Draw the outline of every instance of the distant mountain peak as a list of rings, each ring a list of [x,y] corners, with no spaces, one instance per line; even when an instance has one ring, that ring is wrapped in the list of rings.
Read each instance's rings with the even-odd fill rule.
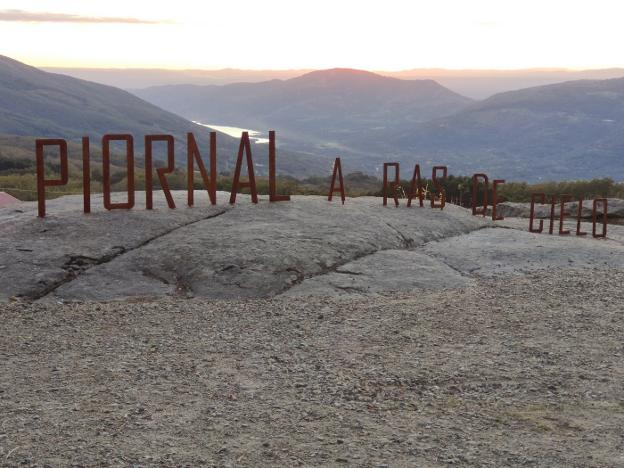
[[[332,68],[330,69],[318,70],[307,73],[298,77],[289,79],[288,81],[296,83],[340,84],[345,83],[367,83],[394,82],[401,81],[394,78],[383,76],[373,72],[363,70],[346,68]]]

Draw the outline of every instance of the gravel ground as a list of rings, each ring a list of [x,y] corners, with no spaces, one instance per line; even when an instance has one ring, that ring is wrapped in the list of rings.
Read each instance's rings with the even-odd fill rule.
[[[363,299],[289,299],[218,301],[167,299],[152,302],[57,304],[15,303],[1,306],[2,336],[0,343],[0,464],[11,466],[130,465],[333,466],[624,466],[624,363],[623,272],[594,270],[535,272],[525,276],[477,278],[473,285],[460,290],[416,291],[410,296],[381,296]]]

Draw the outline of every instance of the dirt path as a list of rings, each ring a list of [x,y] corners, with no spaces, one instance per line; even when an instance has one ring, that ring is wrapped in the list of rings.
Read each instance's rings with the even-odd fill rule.
[[[530,273],[526,276],[479,278],[469,288],[362,299],[278,299],[222,302],[172,299],[146,303],[69,304],[9,304],[0,308],[0,464],[11,466],[127,465],[336,466],[616,466],[624,466],[624,315],[624,272],[591,270]]]

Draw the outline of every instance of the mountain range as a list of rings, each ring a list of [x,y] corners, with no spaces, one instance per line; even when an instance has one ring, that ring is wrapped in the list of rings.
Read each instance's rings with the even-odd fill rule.
[[[467,172],[480,168],[484,171],[520,180],[571,179],[602,177],[624,178],[624,78],[603,80],[580,80],[503,93],[470,105],[456,114],[432,121],[409,132],[397,133],[394,140],[399,148],[417,148],[417,153],[433,159],[446,161],[456,172]]]
[[[371,157],[362,147],[379,136],[383,138],[390,132],[406,132],[425,122],[456,113],[473,101],[445,88],[432,80],[401,80],[359,70],[333,69],[311,72],[296,78],[255,83],[241,83],[222,86],[179,85],[149,88],[135,92],[139,97],[194,121],[256,129],[275,127],[280,129],[281,141],[290,149],[313,154],[334,154],[338,152],[350,157],[367,156],[358,162],[367,170],[378,163],[378,157]]]
[[[500,93],[483,100],[469,99],[429,79],[405,80],[357,70],[335,69],[310,72],[293,78],[223,85],[176,85],[152,87],[129,93],[116,88],[43,71],[0,55],[0,133],[33,137],[63,137],[77,139],[84,134],[97,137],[110,132],[133,132],[140,146],[142,135],[150,133],[172,133],[179,139],[178,158],[185,158],[183,137],[190,130],[203,139],[209,131],[190,121],[212,125],[240,127],[263,131],[274,129],[278,131],[280,173],[301,176],[326,173],[334,157],[342,156],[344,172],[362,171],[378,175],[383,161],[399,161],[411,171],[414,163],[420,163],[426,172],[433,164],[447,164],[452,174],[487,172],[492,177],[514,180],[574,179],[600,177],[624,178],[624,78],[597,80],[578,80]],[[238,139],[219,134],[220,171],[231,169]],[[256,144],[253,148],[259,173],[265,170],[266,145]],[[6,158],[7,139],[3,136],[2,157]]]
[[[120,89],[59,74],[46,72],[4,56],[0,56],[0,132],[2,143],[2,158],[14,160],[24,158],[24,137],[33,137],[32,147],[34,156],[34,137],[63,138],[76,141],[85,135],[92,138],[92,146],[98,145],[102,135],[108,133],[129,133],[134,135],[136,150],[142,151],[144,134],[172,134],[176,139],[176,156],[179,161],[186,161],[186,132],[193,132],[205,158],[208,157],[207,143],[209,130],[171,112],[162,109]],[[280,166],[282,173],[295,175],[316,174],[320,171],[319,162],[302,155],[291,153]],[[230,170],[233,166],[238,144],[238,140],[220,132],[218,136],[218,161],[220,170]],[[255,161],[260,174],[266,172],[267,145],[254,145]],[[159,149],[157,154],[164,158],[164,149]],[[12,147],[9,135],[14,135]],[[71,154],[77,158],[81,155]]]
[[[533,181],[546,179],[585,178],[608,176],[624,178],[624,78],[600,80],[579,80],[500,93],[479,102],[461,96],[430,80],[401,80],[361,71],[335,69],[309,73],[293,79],[219,86],[162,86],[136,91],[137,95],[162,107],[194,120],[262,128],[272,121],[283,131],[286,147],[314,154],[341,154],[360,169],[378,174],[382,161],[397,160],[411,166],[417,161],[425,165],[447,164],[454,173],[488,172],[497,177]]]
[[[485,69],[466,69],[417,68],[401,71],[375,71],[380,75],[407,80],[421,79],[431,79],[455,92],[473,99],[484,99],[498,93],[531,87],[583,79],[606,79],[624,76],[624,69],[620,68],[576,70],[560,68],[544,68],[507,70]],[[43,69],[50,72],[63,74],[128,90],[133,90],[156,86],[187,84],[200,85],[223,85],[242,82],[251,83],[277,79],[284,80],[297,77],[315,70],[267,70],[221,69],[213,70],[191,69],[174,70],[169,69],[48,67]]]

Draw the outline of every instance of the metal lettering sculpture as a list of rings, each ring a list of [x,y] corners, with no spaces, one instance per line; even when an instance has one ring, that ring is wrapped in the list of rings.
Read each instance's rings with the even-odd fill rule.
[[[276,178],[276,133],[272,129],[269,133],[269,198],[270,202],[289,201],[290,199],[289,195],[277,195]]]
[[[582,212],[583,200],[582,198],[579,198],[577,215],[577,219],[576,236],[583,236],[587,235],[587,232],[585,232],[581,231],[581,216]]]
[[[431,208],[439,208],[442,210],[444,209],[446,200],[446,193],[444,187],[440,182],[440,180],[437,175],[438,170],[442,172],[442,176],[441,179],[445,180],[447,177],[447,166],[434,166],[432,169],[432,182],[437,191],[440,195],[440,204],[435,203],[435,196],[432,192],[431,197]]]
[[[156,171],[169,208],[174,209],[176,207],[165,175],[174,172],[175,168],[174,139],[172,135],[147,135],[145,138],[145,181],[146,209],[150,210],[153,209],[153,173],[152,175],[153,159],[152,154],[154,142],[165,142],[167,146],[167,166],[164,168],[157,168]]]
[[[560,197],[560,210],[559,231],[559,235],[568,235],[570,234],[570,230],[564,230],[564,223],[565,211],[564,213],[565,207],[565,203],[571,201],[571,195],[566,194],[562,194]]]
[[[334,192],[340,192],[342,204],[346,203],[345,202],[345,195],[344,184],[341,166],[341,158],[337,157],[334,163],[330,189],[328,196],[328,201],[332,201]],[[336,181],[338,175],[339,187],[337,188],[335,187]]]
[[[535,229],[533,227],[535,212],[535,202],[539,197],[541,205],[545,204],[545,193],[532,193],[531,196],[530,214],[529,223],[529,231],[533,233],[541,233],[543,230],[544,221],[540,219],[539,224],[539,228]]]
[[[494,179],[492,186],[492,220],[495,221],[504,220],[504,216],[497,216],[497,208],[498,200],[497,189],[498,185],[504,184],[506,180],[502,179]]]
[[[488,203],[488,198],[489,180],[487,175],[482,173],[475,173],[472,178],[472,195],[471,199],[472,213],[473,216],[478,215],[486,216],[487,209]],[[478,189],[479,179],[483,179],[483,182],[485,186],[483,194],[483,205],[481,208],[477,208]]]
[[[553,235],[554,223],[555,209],[556,201],[556,197],[552,195],[551,200],[550,223],[549,226],[549,234]]]
[[[67,184],[69,179],[68,168],[68,153],[66,141],[61,139],[38,139],[36,142],[36,157],[37,179],[38,205],[38,217],[45,217],[45,186],[58,186]],[[60,157],[60,168],[61,174],[59,179],[45,179],[44,150],[45,146],[58,146]]]
[[[608,209],[607,198],[598,198],[593,201],[592,218],[592,235],[596,238],[606,238],[607,233]],[[538,229],[534,229],[535,209],[535,203],[538,198],[541,204],[545,204],[545,193],[533,193],[531,196],[531,204],[529,220],[529,231],[533,233],[541,233],[543,229],[543,220],[540,220]],[[565,204],[571,201],[572,197],[568,194],[562,194],[559,201],[560,205],[559,224],[559,235],[568,235],[572,232],[568,229],[564,231],[565,209]],[[587,236],[587,232],[581,231],[581,221],[583,202],[581,197],[578,202],[576,225],[576,236]],[[557,200],[556,196],[552,195],[551,201],[549,234],[553,234],[554,228],[555,207]],[[602,204],[602,222],[603,226],[601,234],[597,234],[596,230],[597,212],[598,203]]]
[[[103,183],[103,192],[104,206],[106,210],[121,209],[130,209],[134,207],[135,200],[134,193],[134,141],[132,135],[126,134],[114,134],[112,135],[104,135],[102,139]],[[127,171],[127,203],[111,203],[111,196],[110,169],[110,141],[126,141]]]
[[[592,233],[594,238],[606,238],[607,234],[607,216],[608,211],[607,200],[606,198],[602,198],[593,200],[592,221]],[[597,234],[596,231],[597,207],[597,203],[602,203],[603,209],[603,214],[602,221],[603,225],[602,234]]]
[[[191,208],[194,204],[194,163],[196,160],[204,187],[207,191],[210,203],[214,206],[217,202],[216,195],[217,170],[216,149],[216,132],[212,131],[210,134],[210,152],[209,157],[210,173],[208,174],[204,164],[196,141],[192,133],[187,133],[187,205]]]
[[[230,197],[230,204],[234,204],[236,200],[236,196],[239,189],[247,187],[250,189],[251,197],[253,203],[258,203],[258,197],[257,193],[252,155],[251,152],[249,136],[248,132],[243,132],[242,135],[238,153]],[[240,175],[242,167],[243,151],[245,152],[248,175],[248,182],[240,182]]]
[[[383,168],[383,206],[387,206],[388,188],[390,188],[395,205],[397,208],[399,205],[397,191],[400,186],[399,163],[397,162],[390,163],[384,163]],[[391,166],[395,169],[394,180],[389,187],[388,182],[388,170]]]
[[[418,198],[420,207],[424,207],[423,200],[424,199],[421,179],[420,168],[419,164],[416,164],[414,170],[410,188],[410,193],[408,197],[407,203],[407,207],[411,207],[412,200],[416,195]]]
[[[90,143],[88,137],[82,137],[82,148],[83,170],[83,209],[84,213],[90,213],[90,173],[91,175],[90,166]]]
[[[135,203],[134,150],[134,136],[127,134],[107,134],[102,137],[102,186],[104,207],[108,210],[133,208]],[[36,139],[36,156],[38,217],[46,217],[45,187],[66,185],[69,180],[68,147],[65,139]],[[166,176],[175,170],[174,138],[170,135],[145,135],[145,179],[146,209],[153,209],[153,143],[164,142],[167,148],[167,166],[155,169],[170,210],[176,208]],[[211,204],[216,204],[217,166],[216,151],[216,131],[210,133],[210,173],[206,169],[193,133],[187,133],[187,171],[188,207],[194,206],[194,164],[197,164]],[[230,203],[235,204],[237,194],[241,188],[249,187],[253,204],[258,202],[253,160],[248,132],[242,132],[231,189]],[[125,142],[126,150],[127,185],[127,201],[123,203],[112,203],[111,195],[110,144],[115,141]],[[383,205],[387,207],[389,189],[395,205],[399,207],[400,167],[399,162],[383,163]],[[489,182],[487,174],[479,173],[473,175],[472,213],[486,216]],[[90,142],[89,137],[82,137],[82,153],[83,211],[88,214],[91,210],[91,187]],[[606,197],[593,200],[592,217],[592,237],[597,238],[607,238],[608,204]],[[269,131],[269,201],[274,202],[291,200],[289,195],[277,195],[276,176],[276,144],[275,131]],[[433,166],[432,171],[432,181],[438,195],[431,195],[431,208],[445,209],[446,193],[443,182],[448,176],[447,166]],[[346,199],[341,160],[338,156],[334,162],[328,199],[332,202],[334,193],[339,192],[343,205]],[[58,147],[60,175],[58,179],[46,179],[44,153],[47,147]],[[416,163],[411,182],[409,195],[402,194],[402,198],[407,198],[407,207],[411,207],[412,200],[417,196],[422,207],[425,196],[422,185],[420,167]],[[531,197],[529,227],[530,233],[543,233],[545,220],[539,219],[539,227],[535,228],[536,203],[545,205],[547,196],[543,193],[532,193]],[[563,194],[559,196],[559,235],[570,235],[572,230],[565,228],[565,204],[572,200],[571,195]],[[492,221],[505,219],[497,214],[498,197],[497,192],[498,186],[506,181],[502,179],[493,179],[492,184]],[[575,236],[584,236],[588,233],[581,230],[583,200],[581,197],[578,202]],[[552,194],[550,202],[550,215],[549,234],[553,234],[557,197]],[[485,184],[482,206],[477,207],[479,179]],[[241,182],[240,178],[243,164],[243,152],[246,158],[248,182]],[[597,232],[598,206],[602,206],[602,232]],[[394,168],[394,179],[390,181],[388,175],[389,168]]]

